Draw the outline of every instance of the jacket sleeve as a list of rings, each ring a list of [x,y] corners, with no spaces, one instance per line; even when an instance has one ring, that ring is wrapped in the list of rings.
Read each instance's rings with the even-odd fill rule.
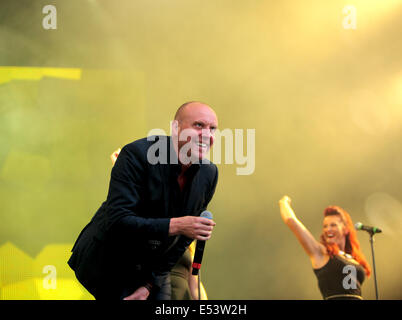
[[[165,240],[168,236],[170,218],[150,218],[138,216],[138,213],[143,205],[145,182],[147,178],[147,165],[145,152],[135,145],[131,144],[126,146],[122,149],[112,170],[108,195],[105,206],[106,214],[106,231],[113,229],[113,232],[118,232],[124,235],[125,238],[134,240],[139,239],[156,239]]]

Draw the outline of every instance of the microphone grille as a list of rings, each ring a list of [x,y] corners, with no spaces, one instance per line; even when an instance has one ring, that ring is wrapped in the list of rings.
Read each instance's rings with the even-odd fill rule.
[[[209,211],[203,211],[200,216],[205,218],[212,219],[212,213]]]
[[[354,225],[356,230],[361,230],[363,226],[364,225],[360,222],[356,222],[358,223],[354,223],[356,224]]]

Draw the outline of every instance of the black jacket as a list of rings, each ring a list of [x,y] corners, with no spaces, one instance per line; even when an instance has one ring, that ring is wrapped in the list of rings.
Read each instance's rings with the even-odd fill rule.
[[[183,236],[168,236],[170,218],[188,215],[198,216],[206,209],[214,194],[218,177],[217,167],[213,163],[203,164],[193,164],[187,171],[190,179],[182,193],[178,191],[177,177],[180,172],[180,165],[171,162],[170,158],[177,159],[170,138],[165,136],[155,136],[150,139],[145,138],[130,143],[122,149],[112,170],[108,196],[91,220],[81,232],[73,248],[68,264],[75,271],[77,278],[88,291],[95,295],[98,288],[109,283],[150,283],[157,287],[162,284],[157,282],[160,276],[168,273],[193,240]],[[156,143],[165,144],[167,149],[160,148],[157,155],[168,160],[166,164],[161,163],[151,164],[147,159],[147,154],[150,147],[155,151]]]

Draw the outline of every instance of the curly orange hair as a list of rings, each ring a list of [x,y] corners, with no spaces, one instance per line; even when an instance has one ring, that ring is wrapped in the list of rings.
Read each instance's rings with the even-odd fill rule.
[[[335,215],[339,216],[344,225],[346,226],[349,232],[346,236],[345,247],[345,252],[351,255],[364,269],[367,276],[369,277],[371,273],[371,268],[363,254],[360,249],[360,244],[357,238],[357,234],[350,216],[346,211],[341,208],[337,206],[328,206],[324,211],[324,217],[329,216]],[[321,242],[326,248],[329,255],[333,256],[338,254],[340,250],[337,244],[327,244],[324,238],[324,234],[321,234],[320,238]]]

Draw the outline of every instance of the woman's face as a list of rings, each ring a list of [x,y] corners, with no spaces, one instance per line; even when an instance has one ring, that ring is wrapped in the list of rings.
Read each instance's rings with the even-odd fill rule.
[[[340,216],[336,215],[330,215],[332,216],[327,216],[324,218],[323,225],[323,233],[325,241],[329,244],[336,244],[341,248],[343,247],[345,242],[345,238],[347,234],[347,229],[343,222],[342,221]]]

